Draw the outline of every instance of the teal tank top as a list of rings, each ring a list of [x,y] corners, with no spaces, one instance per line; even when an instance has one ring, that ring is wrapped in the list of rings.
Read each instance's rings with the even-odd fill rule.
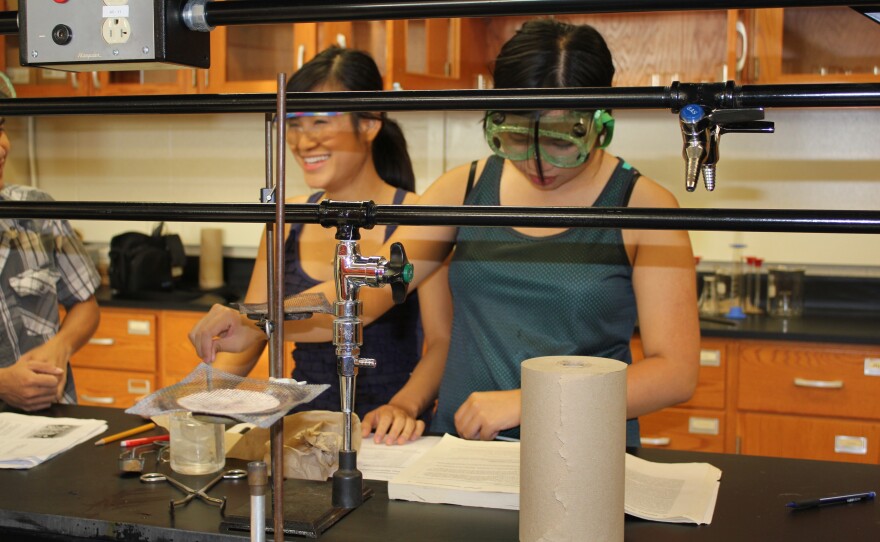
[[[521,362],[532,357],[556,355],[579,355],[604,357],[631,363],[630,341],[637,317],[631,266],[624,246],[621,229],[573,228],[549,237],[531,237],[505,227],[459,227],[449,273],[449,282],[453,300],[454,318],[450,346],[438,400],[438,410],[431,427],[431,431],[455,434],[454,413],[472,392],[516,389],[521,387]],[[626,207],[639,173],[625,162],[621,160],[593,206],[599,207]],[[500,205],[499,189],[504,160],[494,156],[489,158],[478,182],[465,199],[465,205]],[[627,424],[627,446],[639,446],[638,420],[629,420]],[[519,427],[501,433],[505,437],[519,438]]]

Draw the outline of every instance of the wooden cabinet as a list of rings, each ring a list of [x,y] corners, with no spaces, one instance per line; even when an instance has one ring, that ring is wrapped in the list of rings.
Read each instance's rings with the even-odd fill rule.
[[[726,342],[708,339],[701,341],[701,354],[698,384],[694,394],[689,401],[639,418],[642,446],[687,450],[721,452],[725,451],[725,436],[727,415],[725,410],[726,400],[726,373],[729,362]],[[635,337],[631,344],[635,364],[644,357],[640,340]]]
[[[82,404],[128,408],[141,397],[155,390],[155,374],[157,363],[157,316],[155,312],[102,308],[99,327],[90,341],[70,359],[77,389],[78,401]]]
[[[737,411],[737,438],[739,451],[750,454],[876,463],[880,458],[878,435],[880,423],[880,348],[804,343],[744,341],[739,345]]]
[[[866,82],[880,82],[880,25],[849,7],[839,6],[741,10],[733,12],[739,31],[738,50],[745,52],[741,65],[742,69],[737,79],[741,82],[767,84]]]

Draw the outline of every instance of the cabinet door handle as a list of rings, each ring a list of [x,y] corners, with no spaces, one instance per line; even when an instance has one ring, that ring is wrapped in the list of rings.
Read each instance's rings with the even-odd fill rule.
[[[737,21],[735,27],[736,34],[740,36],[742,43],[741,49],[736,59],[735,72],[738,76],[742,71],[746,62],[748,51],[747,33],[745,24],[741,21]]]
[[[663,446],[667,446],[671,443],[671,439],[668,437],[641,437],[640,441],[642,445]]]
[[[105,404],[109,405],[114,403],[115,399],[112,397],[99,397],[91,396],[84,394],[80,394],[80,398],[82,401],[100,404]]]
[[[707,367],[721,367],[721,351],[716,349],[700,349],[700,366]]]
[[[115,343],[115,339],[111,338],[92,338],[88,340],[88,344],[92,345],[101,346],[113,346]]]
[[[841,380],[814,380],[795,377],[794,382],[795,386],[808,388],[831,389],[842,389],[845,383]]]
[[[78,90],[79,88],[79,84],[78,73],[76,72],[71,72],[70,75],[70,80],[71,86],[74,90]]]
[[[97,71],[93,71],[92,70],[91,75],[92,84],[95,89],[101,89],[102,87]]]
[[[306,46],[302,44],[298,46],[297,53],[297,59],[296,61],[297,69],[301,68],[305,62]]]

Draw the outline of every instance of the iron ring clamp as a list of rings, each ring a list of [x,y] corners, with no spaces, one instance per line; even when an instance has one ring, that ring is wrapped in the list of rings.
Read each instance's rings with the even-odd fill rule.
[[[678,113],[683,142],[682,154],[685,161],[685,189],[690,192],[695,191],[698,179],[702,175],[706,191],[713,191],[716,183],[716,166],[720,157],[720,137],[725,133],[773,133],[775,129],[774,122],[764,121],[764,107],[741,108],[736,106],[735,81],[728,81],[721,89],[717,84],[709,85],[690,85],[691,93],[683,92],[681,85],[677,80],[670,87],[670,96],[672,100],[685,103],[682,107],[672,107],[673,113]]]

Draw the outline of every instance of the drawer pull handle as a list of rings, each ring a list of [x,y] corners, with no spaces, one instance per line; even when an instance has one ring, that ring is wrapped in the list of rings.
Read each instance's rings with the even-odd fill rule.
[[[109,405],[114,403],[115,399],[112,397],[99,397],[91,396],[83,394],[80,394],[80,399],[85,402],[88,402],[100,404],[105,404]]]
[[[129,394],[136,395],[148,395],[151,391],[151,383],[149,379],[144,379],[130,378],[127,382],[127,390]]]
[[[868,439],[864,437],[836,435],[834,441],[834,449],[835,453],[861,455],[867,455]]]
[[[800,378],[795,378],[794,381],[795,386],[808,388],[831,389],[842,389],[845,383],[841,380],[815,380]]]
[[[101,346],[113,346],[115,343],[115,339],[111,338],[92,338],[88,340],[88,344],[92,345]]]
[[[642,445],[661,446],[668,446],[671,441],[669,437],[641,437],[640,441]]]
[[[689,418],[688,425],[688,432],[692,434],[717,435],[719,434],[720,423],[719,419],[715,418],[693,417],[693,416]]]

